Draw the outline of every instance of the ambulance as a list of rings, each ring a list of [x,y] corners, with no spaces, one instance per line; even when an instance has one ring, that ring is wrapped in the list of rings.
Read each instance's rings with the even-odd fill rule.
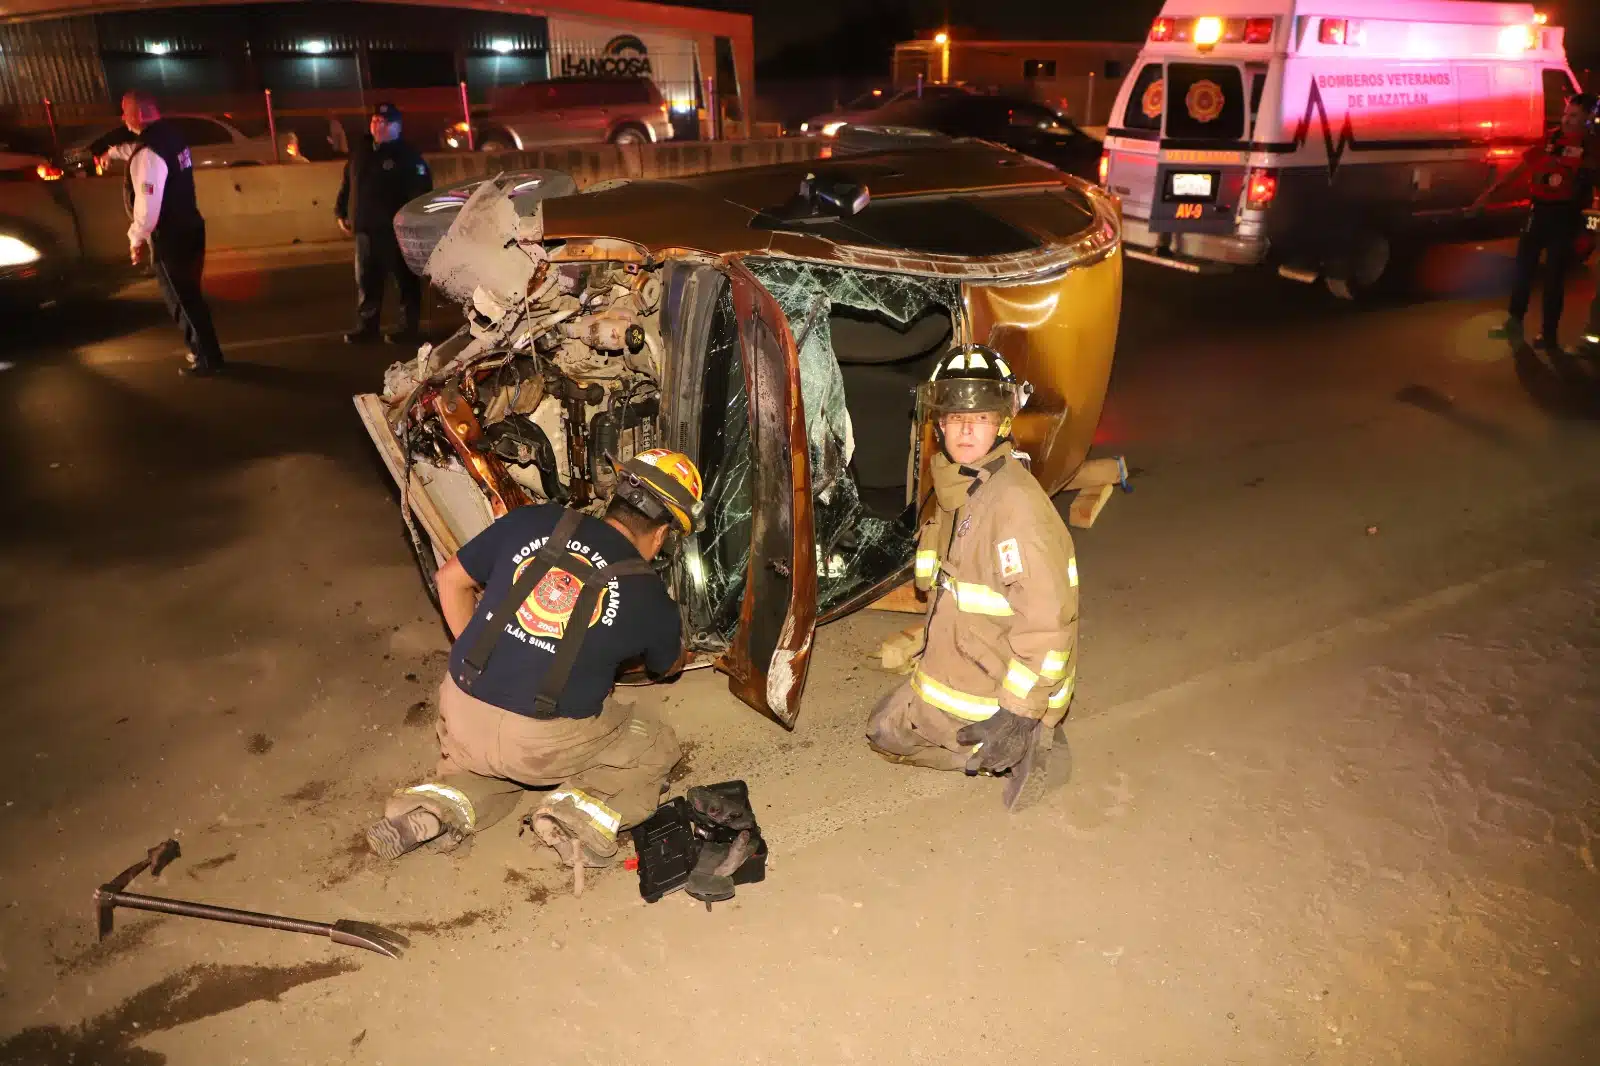
[[[1528,4],[1439,0],[1167,0],[1115,102],[1100,164],[1101,183],[1122,202],[1126,254],[1193,273],[1261,266],[1302,282],[1322,281],[1339,297],[1359,299],[1395,276],[1409,256],[1430,241],[1511,236],[1521,224],[1527,205],[1514,200],[1474,211],[1473,202],[1555,125],[1576,84],[1565,58],[1563,35]]]

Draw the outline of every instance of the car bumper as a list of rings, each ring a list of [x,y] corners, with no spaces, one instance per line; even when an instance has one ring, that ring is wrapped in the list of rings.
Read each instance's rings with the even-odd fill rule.
[[[1151,229],[1147,220],[1131,216],[1123,216],[1123,236],[1126,252],[1132,258],[1195,272],[1216,272],[1238,267],[1256,266],[1267,262],[1271,243],[1264,237],[1186,233],[1155,232]]]

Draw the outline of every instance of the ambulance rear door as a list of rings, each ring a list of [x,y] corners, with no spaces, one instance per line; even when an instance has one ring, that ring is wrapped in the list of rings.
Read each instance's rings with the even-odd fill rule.
[[[1154,172],[1149,228],[1155,232],[1229,235],[1235,230],[1237,211],[1244,197],[1254,119],[1266,81],[1267,64],[1198,56],[1191,58],[1167,58],[1163,95],[1164,122],[1160,156]]]

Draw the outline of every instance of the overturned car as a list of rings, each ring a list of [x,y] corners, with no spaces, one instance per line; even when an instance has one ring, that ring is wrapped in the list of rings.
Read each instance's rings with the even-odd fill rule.
[[[406,526],[425,576],[497,516],[516,506],[547,501],[599,511],[615,487],[610,461],[656,446],[685,452],[705,480],[705,524],[657,564],[681,609],[694,662],[725,671],[736,696],[788,727],[797,717],[815,625],[849,613],[906,580],[911,566],[932,436],[913,422],[914,390],[948,344],[975,340],[998,348],[1036,389],[1015,430],[1046,490],[1059,491],[1086,458],[1100,414],[1115,346],[1121,295],[1120,223],[1115,203],[1095,187],[991,144],[958,141],[939,146],[658,181],[606,181],[581,193],[559,172],[518,172],[438,190],[407,206],[396,223],[411,266],[466,309],[467,324],[453,337],[389,368],[382,393],[356,396],[356,407],[401,491]]]

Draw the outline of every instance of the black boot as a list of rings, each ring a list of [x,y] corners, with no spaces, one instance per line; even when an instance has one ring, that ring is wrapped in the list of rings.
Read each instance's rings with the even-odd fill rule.
[[[698,861],[686,884],[686,890],[690,896],[709,904],[733,898],[736,885],[762,882],[765,876],[765,865],[768,852],[764,839],[755,830],[742,830],[729,843],[707,841],[702,847]]]

